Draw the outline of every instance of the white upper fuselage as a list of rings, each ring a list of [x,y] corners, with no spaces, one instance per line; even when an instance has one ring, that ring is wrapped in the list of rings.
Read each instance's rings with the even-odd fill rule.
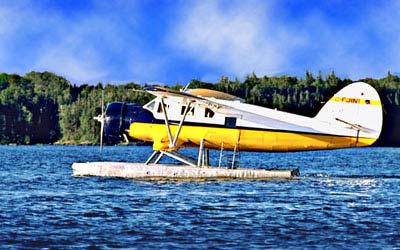
[[[221,107],[202,105],[204,104],[195,103],[188,113],[185,119],[185,123],[199,123],[205,126],[211,126],[215,125],[224,126],[230,126],[227,122],[227,118],[236,119],[234,127],[242,128],[287,131],[324,134],[332,134],[346,136],[355,136],[356,131],[351,129],[345,128],[342,123],[337,122],[336,126],[325,121],[321,121],[314,118],[298,115],[245,103],[238,101],[223,100],[214,98],[204,98],[215,104],[221,104]],[[169,121],[177,123],[182,120],[188,102],[180,98],[175,98],[171,97],[163,100],[166,107],[167,116]],[[164,116],[161,105],[161,97],[158,97],[143,107],[152,112],[156,119],[164,120]]]

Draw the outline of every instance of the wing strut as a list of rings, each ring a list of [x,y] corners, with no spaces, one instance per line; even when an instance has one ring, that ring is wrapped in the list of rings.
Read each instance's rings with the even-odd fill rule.
[[[174,138],[172,138],[172,135],[170,126],[166,110],[165,105],[163,98],[161,98],[162,111],[163,111],[165,123],[168,135],[169,140],[170,142],[169,147],[175,150],[177,141],[178,140],[181,129],[188,113],[191,109],[191,103],[193,102],[189,102],[185,109],[183,116],[180,122]]]
[[[172,140],[172,136],[171,132],[168,118],[166,110],[165,105],[163,98],[161,98],[161,102],[162,110],[164,115],[164,119],[168,135],[168,136],[170,143],[169,147],[171,148],[175,148],[174,147],[172,143],[174,141]]]
[[[191,106],[191,102],[189,102],[185,109],[184,114],[180,122],[176,133],[172,144],[173,148],[175,148],[183,123],[188,113],[191,109],[192,108]]]
[[[199,159],[197,163],[194,159],[179,153],[175,151],[162,151],[164,150],[154,151],[153,153],[148,159],[145,163],[147,165],[154,160],[154,164],[158,163],[164,155],[168,156],[181,162],[188,165],[195,167],[199,167],[204,166],[204,164],[208,165],[208,160],[199,160],[205,157],[203,151],[204,153],[204,148],[200,148],[201,155],[199,152]],[[162,97],[161,99],[161,104],[168,136],[170,143],[169,148],[173,149],[177,149],[177,142],[184,122],[188,113],[194,107],[191,105],[194,101],[188,103],[184,111],[184,113],[173,138],[172,135],[169,120],[167,115],[166,106]],[[206,155],[208,159],[208,151]]]

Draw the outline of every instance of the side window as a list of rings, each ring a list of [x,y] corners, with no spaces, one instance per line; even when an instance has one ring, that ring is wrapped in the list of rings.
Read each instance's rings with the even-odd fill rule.
[[[205,117],[208,118],[212,118],[214,115],[214,113],[211,109],[207,108],[205,110]]]
[[[225,126],[229,128],[235,128],[236,126],[236,122],[237,118],[235,117],[225,117]]]
[[[194,113],[194,107],[193,107],[189,110],[188,115],[192,115],[193,117]],[[184,115],[186,108],[186,106],[182,106],[181,109],[181,115]]]
[[[157,112],[160,113],[164,112],[163,111],[162,108],[161,104],[162,105],[160,101],[158,104]],[[164,105],[166,112],[168,110],[169,106],[170,105],[165,104],[165,107]]]
[[[162,113],[161,101],[160,103],[159,101],[157,111],[158,113]]]

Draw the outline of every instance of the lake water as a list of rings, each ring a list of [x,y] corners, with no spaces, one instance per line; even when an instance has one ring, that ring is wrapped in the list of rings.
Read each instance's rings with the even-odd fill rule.
[[[71,163],[79,161],[96,161],[100,159],[97,146],[0,146],[0,249],[32,248],[55,249],[111,249],[118,248],[141,249],[302,249],[306,248],[327,249],[400,249],[400,148],[368,148],[327,151],[288,153],[241,153],[241,165],[262,168],[300,168],[301,180],[291,181],[157,182],[95,177],[80,178],[72,177]],[[145,161],[151,153],[151,147],[105,147],[102,159],[110,161]],[[187,150],[188,154],[197,155],[197,150]]]

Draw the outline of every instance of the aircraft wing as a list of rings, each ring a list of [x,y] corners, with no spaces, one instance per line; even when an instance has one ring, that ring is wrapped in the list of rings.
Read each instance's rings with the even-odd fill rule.
[[[158,96],[166,98],[171,97],[175,97],[184,99],[185,98],[196,100],[203,100],[204,98],[189,94],[185,92],[182,92],[166,88],[162,87],[155,86],[152,86],[144,88],[144,91],[148,92],[156,96]]]
[[[221,109],[223,105],[217,103],[209,100],[203,97],[184,92],[174,90],[162,87],[152,86],[154,87],[148,87],[144,89],[145,91],[154,95],[157,96],[165,98],[172,98],[180,100],[187,102],[194,102],[201,106],[207,107],[211,109],[215,112],[219,112],[219,109]]]
[[[182,92],[161,87],[149,87],[144,90],[156,96],[159,96],[165,98],[172,98],[184,100],[187,102],[194,102],[198,105],[212,109],[214,112],[241,119],[261,125],[272,129],[305,132],[320,132],[308,126],[300,125],[294,121],[289,121],[285,119],[285,115],[289,113],[279,112],[280,115],[272,117],[272,115],[259,113],[250,111],[245,108],[238,108],[230,99],[223,100],[210,97],[205,98],[205,97],[194,95],[186,92]]]

